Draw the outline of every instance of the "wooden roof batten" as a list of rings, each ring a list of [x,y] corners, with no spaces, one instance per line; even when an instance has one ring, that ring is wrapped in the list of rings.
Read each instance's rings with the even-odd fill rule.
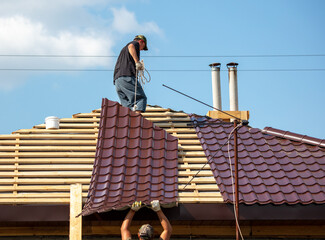
[[[72,118],[60,118],[60,129],[54,130],[45,129],[45,124],[39,124],[30,129],[21,129],[7,135],[0,135],[0,204],[51,204],[55,203],[70,204],[70,184],[82,184],[82,192],[83,202],[86,201],[96,150],[96,145],[100,115],[100,108],[88,113],[73,114]],[[219,203],[223,202],[222,196],[214,179],[212,171],[208,165],[201,169],[207,160],[194,128],[188,126],[190,119],[186,113],[149,105],[147,111],[142,114],[146,119],[152,121],[155,125],[164,129],[169,133],[178,138],[179,143],[178,164],[179,203]],[[191,183],[187,184],[191,179]]]

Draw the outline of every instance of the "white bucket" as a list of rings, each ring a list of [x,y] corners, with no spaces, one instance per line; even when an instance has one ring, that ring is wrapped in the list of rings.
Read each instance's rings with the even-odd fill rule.
[[[51,117],[48,117],[45,119],[46,129],[59,129],[59,118],[54,116],[49,116]]]

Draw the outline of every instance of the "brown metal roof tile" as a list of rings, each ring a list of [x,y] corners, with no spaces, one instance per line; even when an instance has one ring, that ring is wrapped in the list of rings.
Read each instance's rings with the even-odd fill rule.
[[[141,201],[145,204],[149,204],[153,200],[159,200],[162,206],[167,205],[176,204],[178,195],[177,177],[178,175],[178,143],[177,139],[169,134],[161,128],[154,126],[152,122],[145,119],[139,114],[128,109],[115,102],[103,98],[99,129],[96,155],[87,201],[81,215],[87,215],[97,212],[102,212],[109,211],[113,209],[122,209],[128,207],[135,201]]]
[[[265,127],[262,131],[262,132],[283,138],[286,138],[295,141],[300,141],[300,142],[318,146],[323,147],[325,147],[325,139],[320,139],[294,133],[287,131],[285,131],[269,127]]]
[[[263,204],[273,203],[274,204],[295,204],[299,203],[304,204],[308,204],[312,203],[321,204],[325,204],[325,149],[323,146],[325,140],[317,139],[275,129],[267,128],[262,131],[258,129],[242,126],[238,131],[238,151],[239,161],[238,165],[239,187],[239,199],[241,203],[252,204],[256,203]],[[200,121],[199,125],[196,126],[196,131],[208,159],[210,159],[210,166],[225,202],[233,202],[232,185],[227,147],[225,145],[219,152],[218,150],[227,140],[233,126],[227,125],[216,125],[221,121],[216,119],[199,118],[191,116],[193,122]],[[231,139],[230,144],[230,156],[232,159],[232,168],[234,171],[233,156],[233,142]],[[204,121],[208,124],[200,124]]]

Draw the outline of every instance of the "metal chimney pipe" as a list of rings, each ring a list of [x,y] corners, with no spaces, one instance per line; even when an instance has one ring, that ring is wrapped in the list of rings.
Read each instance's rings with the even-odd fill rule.
[[[234,63],[232,62],[227,64],[229,80],[229,93],[230,107],[230,111],[238,111],[238,92],[237,73],[237,69],[238,63]]]
[[[212,83],[213,104],[213,107],[217,109],[222,110],[221,92],[220,79],[220,63],[213,63],[209,65],[211,67]]]

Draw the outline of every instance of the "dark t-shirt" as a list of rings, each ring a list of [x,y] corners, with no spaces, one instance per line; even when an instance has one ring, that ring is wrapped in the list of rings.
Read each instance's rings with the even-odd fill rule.
[[[128,46],[132,43],[135,47],[138,58],[140,58],[140,46],[138,42],[137,41],[133,41],[129,43],[121,50],[121,51],[116,63],[114,71],[114,83],[117,78],[124,76],[128,76],[133,77],[131,76],[136,76],[136,71],[135,62],[130,53],[129,54]]]

